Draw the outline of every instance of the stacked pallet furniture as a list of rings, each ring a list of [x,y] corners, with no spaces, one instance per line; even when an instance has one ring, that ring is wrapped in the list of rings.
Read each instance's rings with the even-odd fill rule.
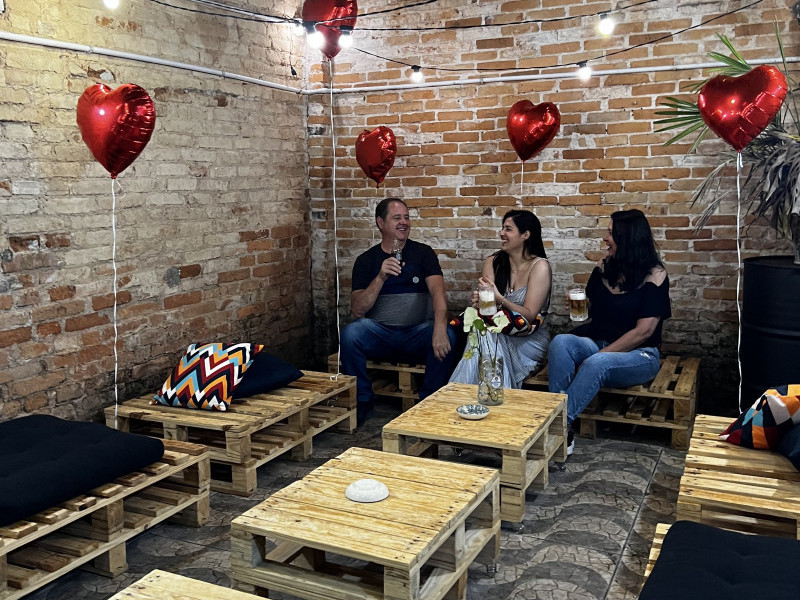
[[[410,364],[390,362],[382,362],[368,361],[367,366],[373,386],[373,391],[376,395],[402,399],[402,410],[405,411],[414,406],[419,397],[419,391],[425,371],[425,364]],[[338,354],[331,354],[328,359],[328,367],[330,374],[339,372],[340,365],[338,359]]]
[[[115,576],[127,570],[125,543],[134,536],[167,519],[194,526],[202,526],[209,518],[209,456],[205,447],[188,443],[164,441],[165,452],[162,459],[137,472],[132,473],[22,521],[0,528],[0,600],[16,600],[78,567],[109,576]]]
[[[597,421],[623,423],[671,430],[671,444],[674,449],[687,450],[697,407],[697,380],[700,358],[662,357],[659,373],[649,384],[633,386],[626,388],[601,388],[600,393],[580,415],[580,436],[595,438]],[[548,368],[545,368],[524,380],[522,387],[532,389],[548,389]]]
[[[502,520],[521,524],[525,513],[525,498],[527,489],[544,490],[548,484],[550,460],[567,461],[567,437],[566,396],[562,394],[512,389],[505,390],[505,399],[503,405],[491,407],[489,415],[484,420],[465,420],[456,413],[457,406],[473,403],[477,395],[477,385],[449,383],[385,425],[382,432],[383,451],[407,455],[438,455],[438,448],[443,445],[492,451],[501,455],[500,484],[500,512]]]
[[[233,520],[231,527],[231,576],[239,589],[264,593],[274,590],[309,600],[337,599],[386,600],[433,600],[465,598],[469,565],[477,561],[493,566],[498,555],[500,534],[499,503],[499,472],[495,469],[399,455],[352,447]],[[357,502],[347,499],[346,490],[352,482],[362,478],[374,478],[386,484],[389,495],[379,502]]]
[[[732,423],[732,418],[698,415],[694,425],[694,431],[686,458],[684,473],[680,483],[676,518],[743,532],[800,539],[800,474],[788,459],[778,453],[766,450],[756,450],[734,445],[719,439],[719,435]]]
[[[127,588],[112,596],[109,600],[152,600],[156,599],[205,600],[257,600],[256,596],[204,582],[195,580],[179,575],[159,570],[154,570]]]
[[[310,456],[312,449],[312,437],[331,427],[351,433],[356,427],[356,400],[355,377],[343,375],[333,378],[326,373],[303,371],[303,377],[283,388],[235,401],[226,412],[195,410],[150,404],[152,395],[129,400],[118,407],[117,423],[120,430],[153,435],[166,439],[195,442],[209,448],[212,468],[211,489],[247,497],[256,490],[258,467],[291,450],[291,459],[304,460]],[[115,419],[114,406],[106,409],[106,424],[113,426]]]
[[[654,539],[650,551],[644,574],[645,579],[649,576],[652,571],[654,565],[660,554],[663,541],[665,536],[671,525],[664,523],[657,524]]]

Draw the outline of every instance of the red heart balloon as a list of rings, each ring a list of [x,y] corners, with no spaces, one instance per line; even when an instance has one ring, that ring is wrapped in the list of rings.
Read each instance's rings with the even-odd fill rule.
[[[721,75],[714,77],[704,85],[698,97],[698,108],[703,119],[710,129],[739,152],[762,132],[780,109],[787,92],[787,80],[781,71],[774,67],[766,65],[760,65],[744,75],[733,77]]]
[[[357,161],[367,176],[376,181],[376,187],[382,182],[394,163],[397,148],[395,135],[392,130],[384,126],[380,126],[371,132],[364,130],[357,139],[355,144]]]
[[[555,136],[560,125],[560,114],[554,103],[546,102],[536,105],[527,100],[523,100],[515,103],[508,112],[506,125],[509,138],[512,145],[523,162],[537,154],[549,144]]]
[[[340,27],[345,26],[352,28],[356,25],[357,7],[357,0],[305,0],[302,10],[302,20],[306,23],[316,23],[317,30],[321,32],[326,40],[321,50],[329,60],[334,58],[341,49],[338,44],[341,33]]]
[[[156,117],[154,103],[144,89],[134,84],[124,84],[114,90],[103,84],[97,84],[87,88],[79,99],[77,106],[77,123],[84,141],[95,157],[109,172],[113,179],[133,162],[140,154],[148,142],[154,129]]]

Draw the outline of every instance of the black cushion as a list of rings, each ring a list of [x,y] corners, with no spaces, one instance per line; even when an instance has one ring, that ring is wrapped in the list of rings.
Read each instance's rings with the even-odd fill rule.
[[[69,421],[46,415],[33,415],[0,423],[0,456],[4,457],[0,464],[0,526],[7,525],[85,493],[120,476],[130,473],[159,460],[163,456],[164,448],[160,440],[140,435],[120,432],[100,424]]]
[[[302,372],[294,366],[262,350],[256,354],[251,365],[244,374],[242,380],[236,388],[233,394],[234,399],[247,397],[268,392],[287,385],[303,376]]]
[[[689,521],[678,521],[669,530],[663,542],[659,557],[639,596],[639,600],[672,600],[791,599],[796,600],[800,594],[800,541],[732,532]]]
[[[800,424],[794,426],[783,437],[777,449],[778,452],[790,460],[796,469],[800,470]]]

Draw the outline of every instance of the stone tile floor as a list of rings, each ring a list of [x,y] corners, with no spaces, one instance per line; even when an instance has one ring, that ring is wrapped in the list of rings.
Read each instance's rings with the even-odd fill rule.
[[[576,438],[575,452],[563,467],[551,463],[550,482],[545,492],[528,492],[525,518],[521,528],[504,525],[501,535],[501,550],[495,573],[489,573],[484,565],[474,564],[469,571],[468,597],[494,600],[627,600],[637,598],[656,523],[674,521],[678,486],[686,454],[669,448],[666,437],[656,430],[626,427],[601,432],[596,440]],[[354,434],[324,433],[316,438],[312,458],[305,463],[279,459],[260,468],[257,493],[248,499],[211,492],[211,521],[198,529],[163,523],[128,543],[128,571],[112,580],[83,571],[74,572],[28,596],[29,600],[104,600],[156,568],[229,587],[229,526],[232,519],[352,445],[381,449],[380,428],[399,413],[393,404],[378,404],[376,415]],[[484,465],[499,465],[499,459],[489,454],[465,451],[457,460]],[[273,593],[270,598],[281,599],[287,596]],[[453,453],[443,450],[442,458]]]

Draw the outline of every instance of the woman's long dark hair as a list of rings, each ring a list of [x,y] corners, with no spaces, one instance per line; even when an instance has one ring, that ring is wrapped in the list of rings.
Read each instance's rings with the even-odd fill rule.
[[[637,209],[613,212],[611,216],[612,224],[611,232],[616,248],[615,254],[604,259],[604,277],[612,287],[618,287],[624,291],[631,291],[640,287],[650,272],[657,266],[663,266],[658,254],[649,224],[643,212]]]
[[[510,210],[503,216],[502,223],[511,218],[520,233],[531,232],[524,244],[523,254],[532,257],[536,256],[546,258],[546,255],[541,235],[541,225],[538,219],[532,212],[524,210]],[[493,259],[493,267],[495,278],[495,285],[502,294],[509,288],[511,280],[511,271],[509,255],[503,250],[496,252]]]

